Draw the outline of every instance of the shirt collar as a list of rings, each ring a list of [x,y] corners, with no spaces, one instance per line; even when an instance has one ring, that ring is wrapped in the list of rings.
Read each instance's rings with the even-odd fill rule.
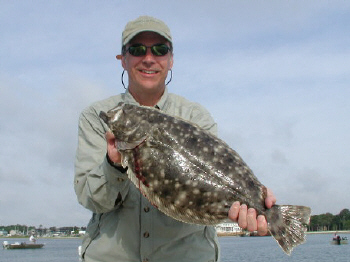
[[[166,86],[164,92],[160,99],[154,107],[161,110],[165,110],[164,109],[168,96],[168,90]],[[127,88],[124,94],[124,102],[128,104],[139,105],[139,104],[134,98],[129,91]]]

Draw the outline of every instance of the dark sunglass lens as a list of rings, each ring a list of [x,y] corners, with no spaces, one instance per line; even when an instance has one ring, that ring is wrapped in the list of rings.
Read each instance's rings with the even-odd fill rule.
[[[158,44],[160,45],[155,45],[151,47],[152,53],[156,56],[163,56],[167,54],[169,50],[169,47],[167,45],[163,44]]]
[[[129,53],[134,56],[142,56],[146,54],[147,47],[142,45],[136,45],[134,46],[130,46],[129,49]]]

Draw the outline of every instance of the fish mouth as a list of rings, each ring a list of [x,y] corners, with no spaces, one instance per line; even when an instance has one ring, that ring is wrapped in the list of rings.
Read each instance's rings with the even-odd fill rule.
[[[120,103],[118,106],[108,111],[107,113],[103,111],[100,111],[99,116],[108,126],[110,122],[114,122],[118,120],[122,113],[122,109],[124,105],[123,103]]]

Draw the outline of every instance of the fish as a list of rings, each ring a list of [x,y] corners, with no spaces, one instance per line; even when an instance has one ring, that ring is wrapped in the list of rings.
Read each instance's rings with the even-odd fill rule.
[[[267,188],[258,179],[236,151],[229,147],[226,142],[195,124],[178,117],[167,114],[153,107],[141,106],[121,103],[107,112],[101,111],[99,116],[115,136],[117,148],[122,158],[122,166],[127,169],[128,177],[140,190],[154,206],[167,215],[182,222],[203,225],[216,225],[228,219],[228,212],[233,202],[238,201],[256,210],[258,215],[264,215],[268,223],[268,230],[286,254],[290,255],[294,247],[306,241],[307,224],[309,224],[311,211],[310,207],[293,205],[275,205],[268,209],[265,205],[265,199],[267,195]]]

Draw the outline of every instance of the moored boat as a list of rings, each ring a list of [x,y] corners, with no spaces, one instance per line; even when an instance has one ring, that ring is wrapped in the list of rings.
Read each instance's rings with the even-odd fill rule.
[[[343,237],[337,236],[338,237],[333,237],[332,242],[331,240],[331,244],[337,245],[341,245],[348,244],[348,239],[347,237]]]
[[[30,243],[20,242],[16,242],[12,244],[11,245],[8,241],[4,241],[3,244],[3,248],[6,249],[36,249],[41,248],[45,245],[44,244]]]

